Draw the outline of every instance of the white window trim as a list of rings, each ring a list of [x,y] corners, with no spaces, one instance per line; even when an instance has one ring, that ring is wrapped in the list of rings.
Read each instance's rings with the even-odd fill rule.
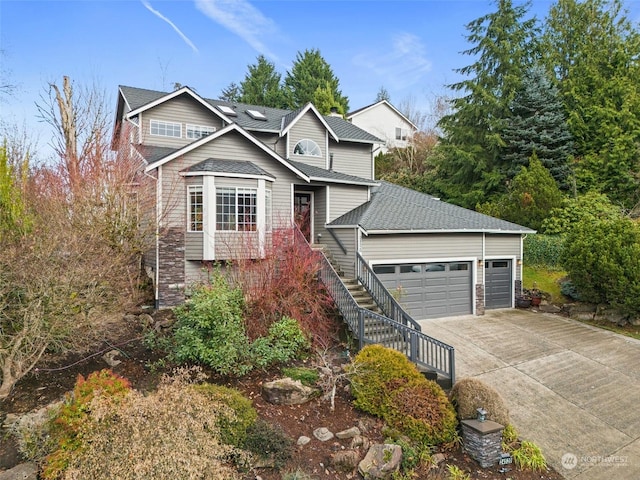
[[[209,135],[215,132],[216,128],[212,126],[208,126],[191,124],[186,124],[185,128],[185,132],[186,138],[191,139],[199,139]],[[189,136],[190,131],[199,133],[199,136]],[[206,131],[207,133],[203,135],[203,131]]]
[[[220,186],[215,189],[216,204],[214,229],[219,232],[232,233],[242,233],[240,234],[255,232],[257,231],[260,224],[259,207],[260,202],[261,202],[258,188],[254,187],[228,186]],[[231,229],[218,229],[218,221],[217,202],[218,190],[234,190],[235,200],[235,228]],[[239,229],[240,220],[238,213],[238,193],[249,193],[255,196],[255,230],[243,230]]]
[[[150,127],[149,132],[151,136],[155,136],[171,138],[182,138],[182,123],[176,122],[171,122],[162,120],[158,120],[150,119]],[[159,124],[157,125],[163,124],[166,126],[172,125],[173,127],[178,126],[179,128],[179,136],[171,135],[166,135],[157,133],[153,133],[153,127],[154,123]]]
[[[192,233],[202,233],[205,229],[205,211],[204,190],[202,185],[187,185],[187,232]],[[196,230],[192,229],[192,224],[191,220],[192,214],[192,209],[191,198],[192,192],[197,192],[199,191],[202,197],[202,209],[203,209],[201,222],[202,226],[202,230]]]
[[[317,143],[311,139],[307,138],[306,138],[299,140],[295,145],[293,150],[293,154],[297,156],[304,157],[313,157],[318,158],[322,156],[322,151]],[[301,154],[295,152],[297,146],[303,142],[309,142],[313,144],[317,149],[319,153],[317,154],[305,153]]]

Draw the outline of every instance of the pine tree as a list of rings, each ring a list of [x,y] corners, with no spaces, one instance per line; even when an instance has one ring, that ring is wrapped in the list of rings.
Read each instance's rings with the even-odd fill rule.
[[[559,185],[565,188],[569,187],[570,168],[569,160],[573,152],[573,142],[559,93],[542,67],[536,66],[527,71],[511,105],[511,117],[507,122],[503,137],[506,144],[503,157],[507,164],[509,179],[517,174],[520,168],[527,165],[530,157],[535,153],[537,157],[548,170]]]
[[[239,102],[242,94],[240,86],[237,83],[233,82],[223,89],[220,96],[220,99],[230,102]]]
[[[285,79],[285,91],[289,108],[298,108],[309,102],[313,102],[318,88],[325,89],[327,84],[330,86],[331,92],[337,104],[343,112],[347,112],[349,107],[347,97],[343,96],[339,88],[339,81],[335,76],[330,66],[321,55],[320,51],[316,49],[307,50],[303,53],[298,52],[296,59],[293,64],[291,71],[287,72]]]
[[[239,101],[245,103],[269,107],[280,108],[285,107],[285,101],[283,89],[281,83],[281,76],[275,69],[275,65],[267,60],[262,54],[257,57],[257,63],[248,66],[248,72],[240,86],[241,95]]]
[[[640,200],[640,167],[637,162],[640,155],[640,65],[637,58],[640,53],[640,33],[627,17],[620,0],[586,0],[580,3],[575,0],[559,0],[551,9],[546,24],[544,39],[545,63],[555,72],[568,117],[569,126],[574,137],[577,157],[576,176],[579,191],[584,192],[594,189],[606,194],[613,200],[629,208]]]
[[[505,190],[505,169],[501,153],[505,144],[502,136],[510,114],[509,106],[514,97],[526,70],[532,64],[531,59],[535,46],[536,18],[524,20],[529,4],[513,7],[511,0],[497,0],[497,11],[478,18],[467,25],[467,40],[475,46],[463,52],[475,58],[475,62],[456,71],[472,78],[449,86],[462,95],[452,101],[453,113],[442,118],[439,125],[444,135],[442,143],[445,156],[439,171],[439,187],[447,199],[467,207],[473,207],[488,196]]]

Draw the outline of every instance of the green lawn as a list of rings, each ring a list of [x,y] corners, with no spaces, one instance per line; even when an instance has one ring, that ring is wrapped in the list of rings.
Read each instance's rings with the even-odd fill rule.
[[[525,265],[523,269],[523,288],[528,289],[534,288],[534,284],[540,290],[551,295],[551,302],[555,304],[563,304],[569,300],[561,294],[560,280],[566,276],[566,272],[561,270],[552,270],[542,267],[534,267]]]

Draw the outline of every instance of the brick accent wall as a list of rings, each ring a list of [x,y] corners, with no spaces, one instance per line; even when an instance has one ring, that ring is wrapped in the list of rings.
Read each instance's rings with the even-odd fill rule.
[[[484,284],[476,284],[475,288],[476,290],[476,315],[485,315],[485,305],[484,288]]]
[[[166,307],[178,305],[184,302],[185,276],[185,235],[183,230],[179,228],[169,228],[162,232],[159,239],[158,282],[158,298],[156,299],[159,307]]]

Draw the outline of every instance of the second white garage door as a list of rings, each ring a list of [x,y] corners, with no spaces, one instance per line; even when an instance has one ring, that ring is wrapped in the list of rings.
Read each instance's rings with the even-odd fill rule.
[[[416,319],[423,319],[468,314],[472,313],[472,262],[433,262],[431,263],[397,264],[386,264],[374,265],[373,269],[388,290],[392,292],[411,316]]]

